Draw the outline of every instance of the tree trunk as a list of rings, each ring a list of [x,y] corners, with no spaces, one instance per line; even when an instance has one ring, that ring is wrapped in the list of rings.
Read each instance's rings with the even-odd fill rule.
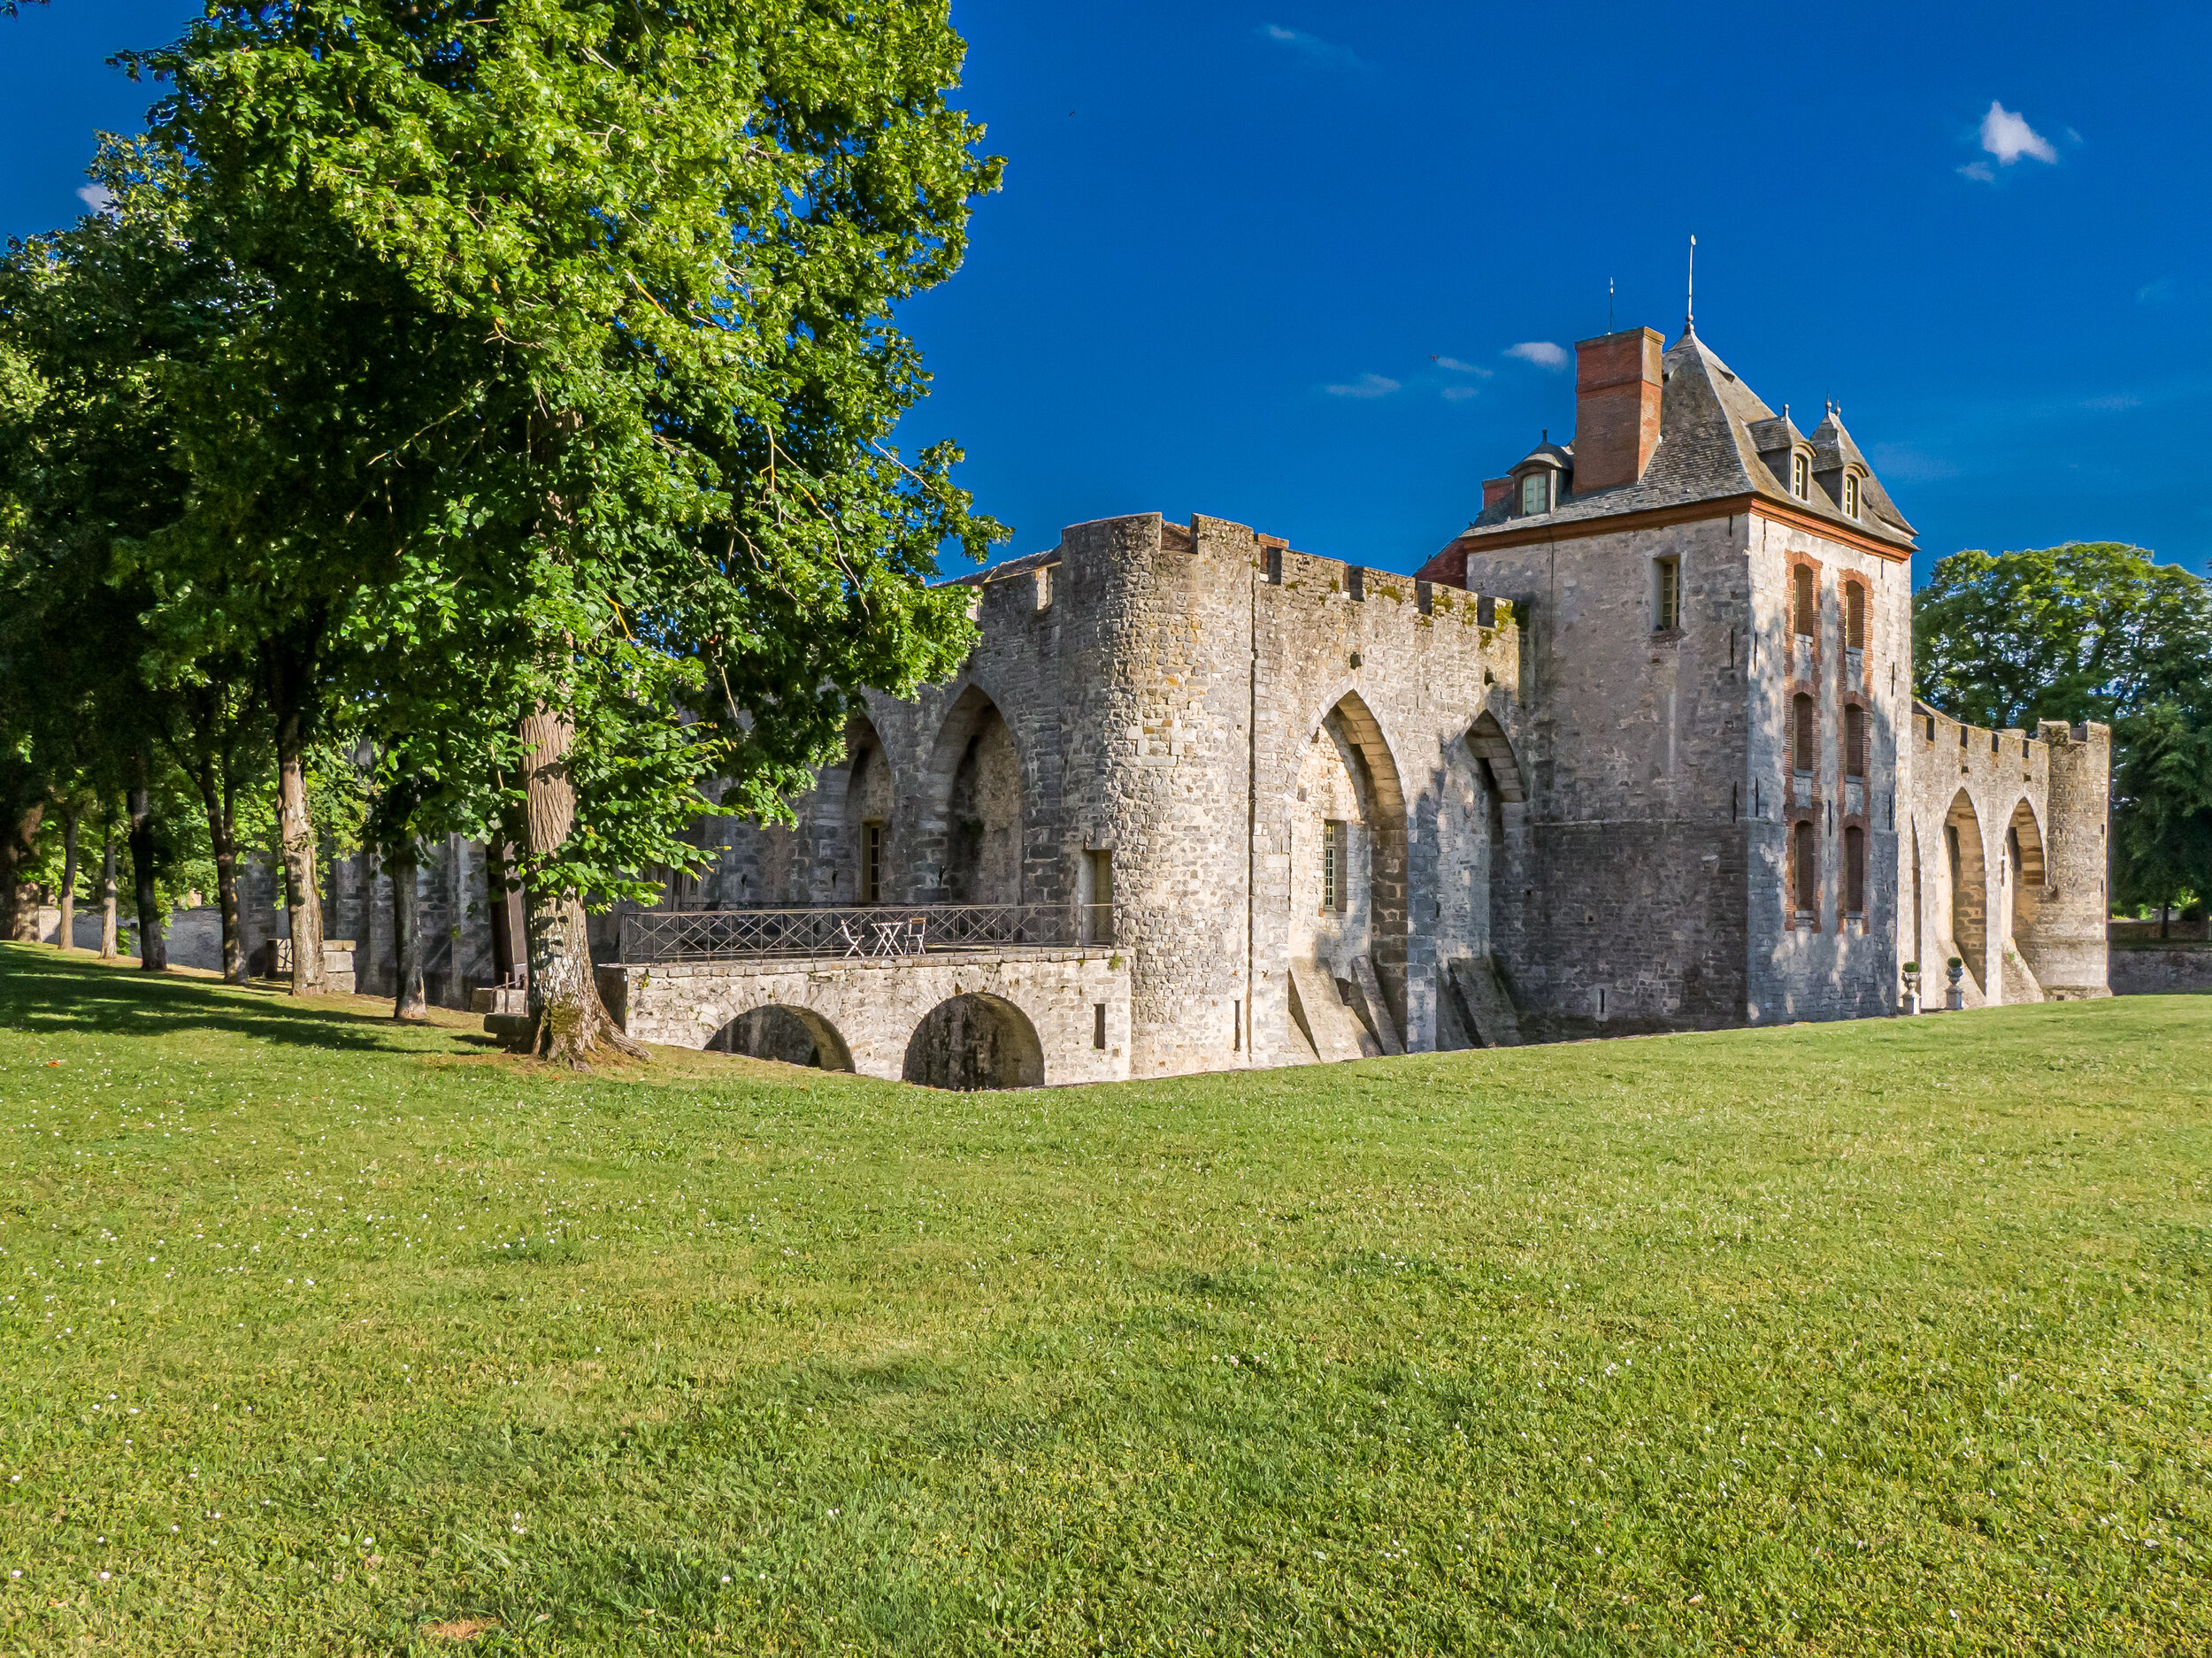
[[[533,1049],[541,1056],[573,1069],[589,1071],[591,1060],[603,1046],[638,1059],[649,1055],[616,1026],[599,996],[590,959],[587,918],[580,895],[573,889],[549,890],[537,870],[563,847],[572,830],[576,796],[565,764],[574,730],[565,715],[541,705],[521,719],[526,797],[525,837],[530,1014],[535,1021]]]
[[[65,862],[59,908],[60,911],[58,946],[63,950],[73,949],[75,892],[78,875],[79,832],[82,811],[81,806],[72,804],[65,816],[64,842]]]
[[[200,758],[196,781],[203,801],[216,869],[216,885],[220,923],[222,975],[227,982],[243,985],[247,976],[241,934],[237,890],[237,856],[231,794],[226,771],[212,756]]]
[[[296,707],[280,714],[278,723],[280,827],[291,937],[292,992],[295,995],[324,994],[323,934],[316,840],[309,810],[304,777],[303,719]]]
[[[20,917],[20,870],[35,854],[35,842],[45,808],[43,802],[33,804],[26,810],[4,844],[0,844],[0,925],[4,925],[4,937],[19,941],[38,942],[36,908],[34,904],[27,927]]]
[[[101,902],[101,939],[99,949],[100,960],[112,960],[118,957],[118,860],[114,827],[111,818],[104,825],[100,894]]]
[[[423,956],[418,881],[418,849],[413,842],[403,841],[387,851],[384,868],[391,881],[396,979],[394,1018],[400,1020],[426,1022],[427,1006],[423,977]]]
[[[152,812],[150,789],[142,783],[129,789],[127,805],[128,835],[133,861],[139,931],[139,956],[142,971],[162,971],[166,970],[165,936],[155,883]]]

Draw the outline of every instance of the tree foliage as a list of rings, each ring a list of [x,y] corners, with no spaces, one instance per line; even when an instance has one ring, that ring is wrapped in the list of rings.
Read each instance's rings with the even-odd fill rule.
[[[145,636],[120,658],[164,696],[251,680],[259,694],[219,704],[268,719],[297,812],[314,744],[366,736],[378,760],[376,835],[515,822],[533,762],[532,718],[553,718],[560,758],[531,774],[567,794],[563,833],[524,859],[533,894],[651,899],[649,870],[694,864],[701,810],[778,817],[840,741],[848,699],[863,686],[903,694],[954,669],[972,639],[963,595],[930,586],[941,548],[980,555],[1003,533],[952,482],[949,443],[902,457],[889,440],[928,381],[894,308],[958,266],[971,201],[999,179],[976,124],[947,103],[964,51],[942,4],[889,0],[369,0],[214,4],[173,45],[125,59],[165,86],[145,139],[103,153],[116,212],[19,255],[27,292],[124,227],[157,231],[114,313],[140,329],[123,383],[149,387],[162,417],[144,455],[171,470],[127,527],[109,526],[103,582],[137,584],[120,612]],[[50,404],[37,356],[0,351],[0,401]],[[40,447],[19,421],[8,498]],[[97,492],[83,468],[70,485],[81,507]]]

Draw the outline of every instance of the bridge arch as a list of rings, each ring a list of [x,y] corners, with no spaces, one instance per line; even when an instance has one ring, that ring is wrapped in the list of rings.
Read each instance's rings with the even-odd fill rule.
[[[1004,997],[968,991],[941,1002],[917,1025],[906,1048],[902,1076],[909,1082],[956,1092],[1040,1086],[1045,1079],[1042,1044],[1035,1028],[1023,1010]]]
[[[800,1005],[772,1002],[757,1005],[729,1019],[706,1044],[710,1050],[834,1071],[853,1072],[856,1069],[848,1044],[833,1025],[818,1010]]]

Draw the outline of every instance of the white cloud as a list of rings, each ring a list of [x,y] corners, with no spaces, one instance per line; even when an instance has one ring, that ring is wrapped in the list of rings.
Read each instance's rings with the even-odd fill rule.
[[[1491,378],[1494,372],[1491,369],[1462,361],[1454,357],[1432,356],[1431,360],[1443,369],[1457,372],[1470,373],[1484,379]]]
[[[2139,288],[2134,296],[2139,304],[2156,304],[2167,303],[2174,297],[2177,287],[2175,279],[2170,276],[2155,280]]]
[[[1479,395],[1479,388],[1467,385],[1452,385],[1440,388],[1440,395],[1444,400],[1455,403],[1471,399]]]
[[[1982,148],[2002,165],[2010,165],[2024,156],[2050,165],[2058,159],[2056,148],[2035,131],[2020,113],[2006,111],[1999,102],[1993,100],[1979,127]]]
[[[2115,394],[2085,399],[2083,407],[2098,411],[2116,412],[2131,410],[2141,406],[2141,397],[2130,394]]]
[[[79,187],[75,194],[89,212],[99,213],[107,211],[112,206],[113,196],[104,186],[95,183]]]
[[[1366,372],[1352,383],[1326,385],[1324,388],[1329,395],[1357,399],[1373,399],[1388,395],[1401,389],[1401,382],[1372,372]]]
[[[1363,61],[1349,49],[1326,42],[1304,32],[1274,24],[1266,24],[1257,31],[1261,37],[1322,65],[1347,69],[1363,69],[1367,67]]]
[[[1551,370],[1558,370],[1566,367],[1569,359],[1567,351],[1558,344],[1548,342],[1524,342],[1507,348],[1505,354]]]
[[[1985,182],[1993,182],[1996,176],[1994,170],[1985,162],[1978,161],[1955,169],[1958,173],[1970,180]]]

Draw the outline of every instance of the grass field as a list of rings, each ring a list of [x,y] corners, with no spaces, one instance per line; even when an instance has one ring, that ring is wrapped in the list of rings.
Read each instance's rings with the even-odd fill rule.
[[[401,1032],[361,1002],[309,1003],[0,946],[0,1650],[39,1652],[1810,1652],[2206,1653],[2212,1639],[2212,998],[2135,999],[1897,1021],[1470,1054],[1091,1089],[956,1096],[705,1055],[674,1055],[634,1077],[572,1080],[490,1052],[461,1024]]]

